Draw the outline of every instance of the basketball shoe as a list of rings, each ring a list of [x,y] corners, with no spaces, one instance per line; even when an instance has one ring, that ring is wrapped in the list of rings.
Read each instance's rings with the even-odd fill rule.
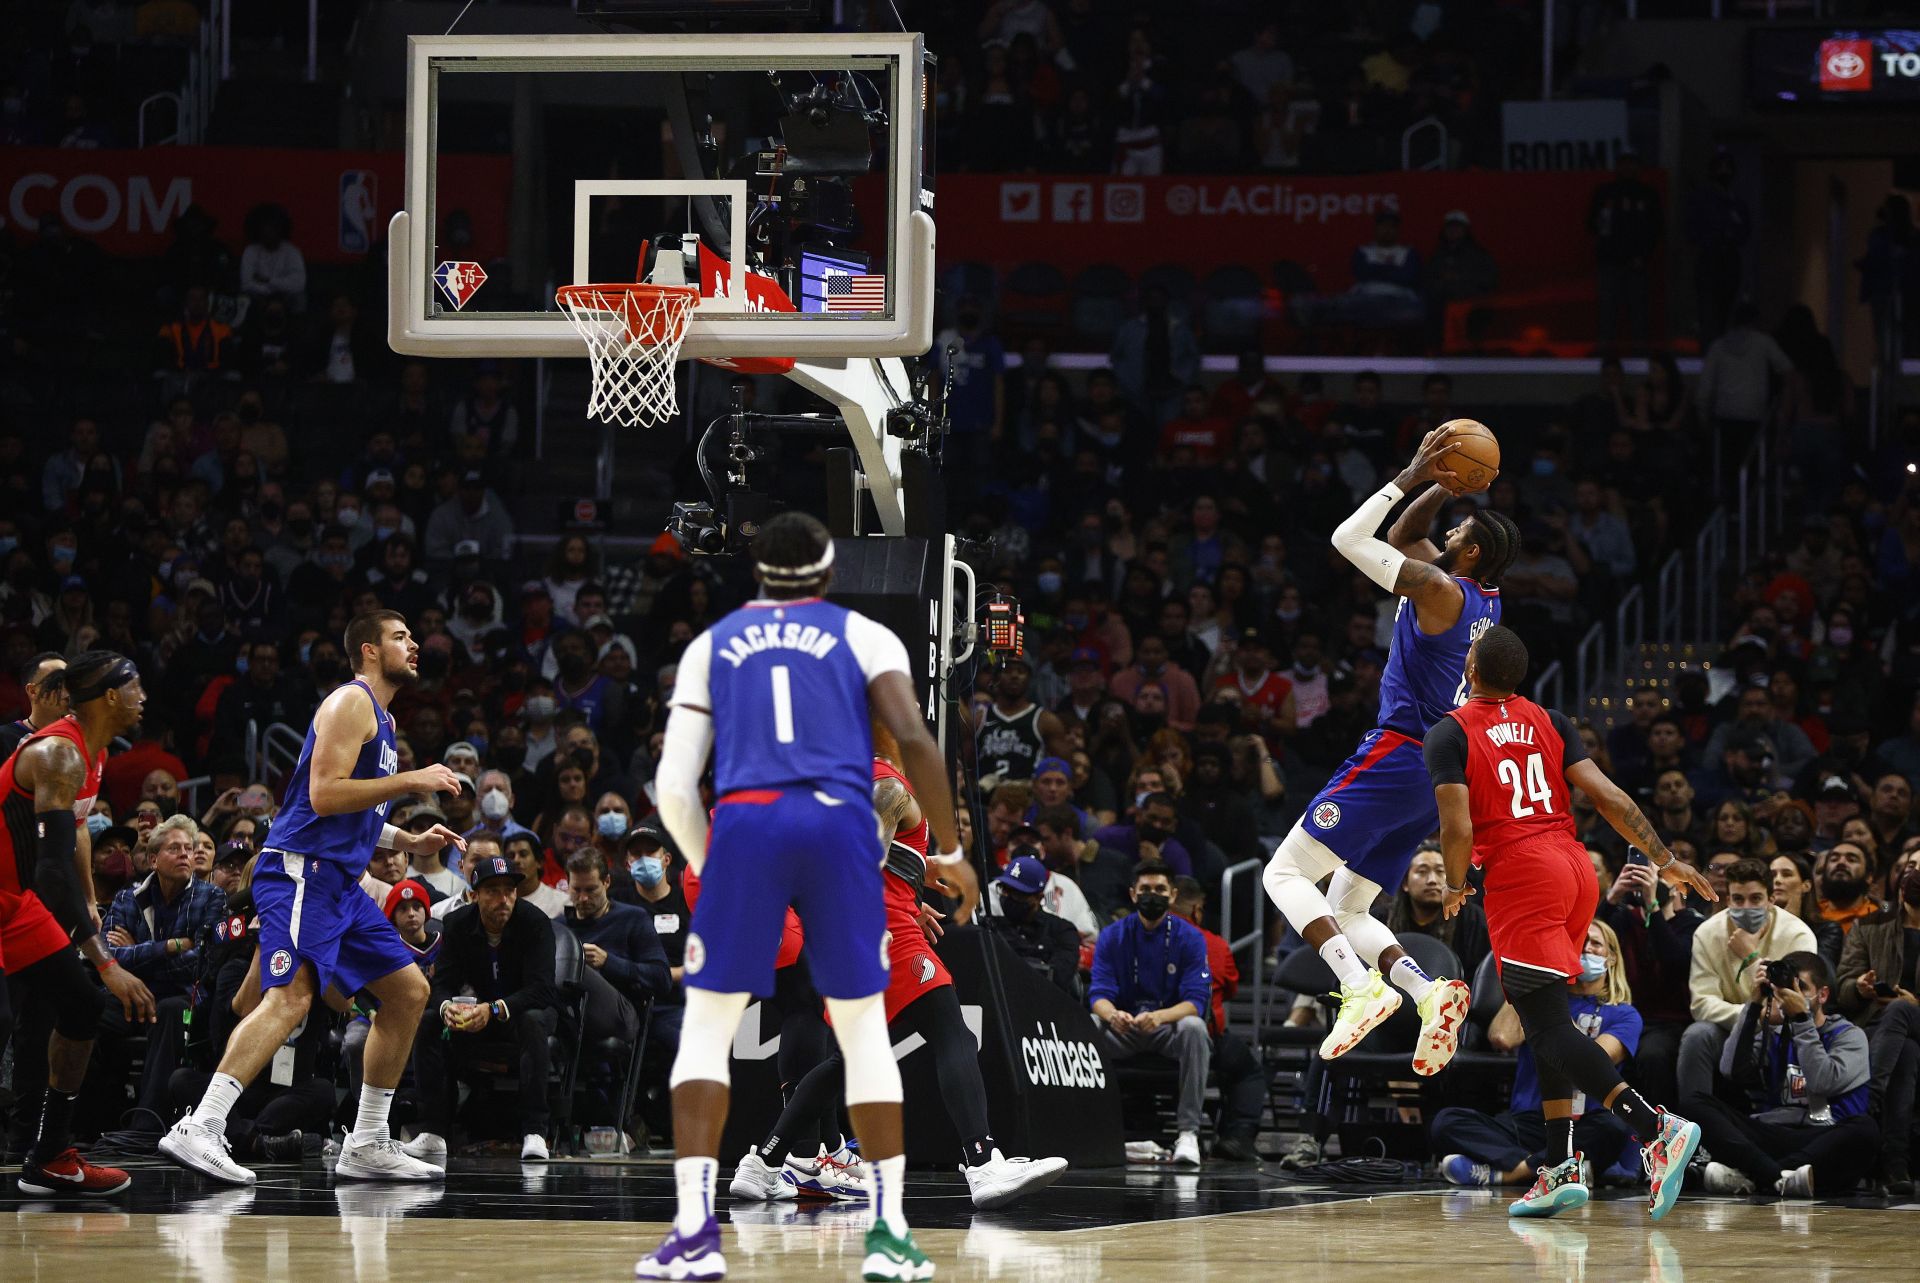
[[[795,1200],[798,1196],[798,1191],[793,1179],[788,1176],[785,1169],[768,1166],[756,1151],[750,1149],[740,1162],[729,1186],[731,1196],[745,1200],[771,1202]]]
[[[1661,1110],[1661,1126],[1656,1137],[1642,1148],[1643,1163],[1650,1177],[1648,1207],[1652,1219],[1657,1221],[1665,1217],[1679,1197],[1686,1169],[1700,1143],[1701,1131],[1697,1124]]]
[[[682,1236],[677,1228],[671,1230],[659,1246],[635,1264],[635,1278],[648,1280],[717,1280],[726,1277],[727,1265],[721,1250],[720,1232],[716,1219],[710,1216],[693,1236]]]
[[[1457,1049],[1459,1034],[1465,1023],[1470,1006],[1470,989],[1463,981],[1456,979],[1436,979],[1426,995],[1416,1003],[1422,1022],[1411,1064],[1417,1075],[1430,1076],[1438,1073],[1449,1064]]]
[[[1589,1189],[1582,1181],[1581,1155],[1575,1153],[1562,1163],[1540,1170],[1531,1189],[1509,1205],[1509,1217],[1550,1217],[1563,1210],[1584,1205],[1589,1201]]]
[[[252,1171],[236,1163],[231,1156],[231,1146],[222,1129],[211,1128],[200,1123],[192,1112],[178,1121],[158,1143],[158,1152],[178,1164],[229,1184],[253,1184],[256,1176]]]
[[[865,1256],[862,1277],[870,1283],[918,1283],[934,1278],[935,1266],[917,1247],[910,1231],[896,1237],[884,1221],[877,1222],[865,1232]]]
[[[1007,1158],[995,1147],[988,1161],[977,1166],[963,1166],[974,1205],[983,1211],[1005,1206],[1025,1194],[1045,1188],[1059,1178],[1069,1167],[1068,1160],[1058,1157],[1034,1159],[1021,1157]]]
[[[334,1174],[340,1178],[377,1181],[429,1181],[444,1178],[445,1170],[404,1153],[390,1136],[383,1136],[372,1142],[356,1142],[349,1138],[340,1151],[334,1165]]]
[[[1320,1047],[1321,1058],[1328,1060],[1336,1058],[1353,1048],[1373,1029],[1393,1015],[1403,1001],[1400,992],[1386,982],[1378,970],[1370,969],[1364,982],[1356,987],[1343,982],[1340,992],[1341,1006],[1332,1027]]]
[[[71,1197],[90,1198],[105,1197],[125,1190],[132,1180],[125,1170],[91,1164],[70,1146],[48,1162],[40,1163],[28,1157],[16,1184],[22,1193],[44,1197]]]
[[[785,1165],[787,1175],[794,1183],[799,1199],[827,1199],[863,1200],[867,1198],[866,1175],[863,1163],[857,1151],[844,1142],[830,1155],[823,1146],[812,1163],[803,1162],[790,1155]]]

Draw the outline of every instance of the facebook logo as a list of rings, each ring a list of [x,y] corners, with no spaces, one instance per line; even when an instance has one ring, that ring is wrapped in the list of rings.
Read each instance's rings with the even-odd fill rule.
[[[1093,218],[1093,205],[1092,186],[1088,183],[1055,183],[1051,189],[1052,207],[1052,222],[1080,223],[1091,222]]]

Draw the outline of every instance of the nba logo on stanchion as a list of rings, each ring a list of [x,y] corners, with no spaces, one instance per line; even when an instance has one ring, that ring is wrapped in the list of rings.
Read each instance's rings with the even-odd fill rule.
[[[1325,801],[1316,806],[1312,813],[1312,819],[1316,826],[1324,830],[1330,830],[1340,822],[1341,814],[1339,806],[1331,801]]]
[[[342,170],[339,180],[339,213],[338,240],[341,253],[364,254],[372,249],[374,242],[374,230],[377,217],[377,178],[373,171],[365,169]]]
[[[1830,39],[1822,42],[1819,51],[1819,76],[1821,89],[1826,92],[1858,92],[1871,90],[1873,49],[1870,41],[1855,39]]]

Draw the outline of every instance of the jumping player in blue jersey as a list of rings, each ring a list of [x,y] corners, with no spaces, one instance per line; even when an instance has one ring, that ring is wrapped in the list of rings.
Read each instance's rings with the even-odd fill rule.
[[[900,1080],[882,1005],[888,966],[883,884],[884,842],[871,798],[872,716],[897,739],[904,768],[938,844],[932,875],[962,867],[953,808],[942,757],[920,714],[905,648],[896,635],[871,619],[820,599],[831,578],[833,546],[824,525],[803,513],[784,513],[768,521],[751,549],[763,594],[695,639],[681,658],[656,782],[660,816],[702,880],[685,952],[686,1006],[679,1050],[670,1076],[676,1145],[677,1213],[671,1233],[635,1267],[639,1279],[716,1280],[727,1273],[713,1207],[718,1148],[729,1104],[729,1049],[751,996],[771,994],[785,913],[792,905],[806,929],[806,955],[815,987],[823,994],[845,1064],[846,1099],[868,1172],[872,1220],[865,1239],[864,1279],[907,1282],[932,1278],[934,1266],[916,1247],[902,1213],[904,1154]],[[711,841],[699,782],[711,748],[714,757]]]
[[[159,1151],[177,1163],[229,1184],[253,1183],[254,1173],[232,1161],[225,1138],[225,1121],[236,1099],[305,1019],[313,999],[331,987],[344,997],[366,989],[381,1005],[365,1047],[365,1071],[357,1121],[335,1164],[336,1176],[374,1180],[431,1180],[443,1175],[443,1169],[401,1153],[388,1132],[388,1111],[417,1032],[430,987],[413,954],[358,880],[376,848],[418,854],[465,842],[442,824],[414,836],[384,822],[391,802],[408,795],[455,791],[458,777],[444,764],[396,775],[397,753],[389,704],[397,689],[418,680],[418,647],[400,614],[382,609],[354,618],[345,632],[345,649],[356,661],[356,678],[328,695],[316,713],[267,844],[257,856],[251,890],[260,922],[256,963],[263,994],[235,1030],[200,1104],[161,1139]]]
[[[1382,676],[1380,722],[1316,796],[1270,860],[1262,878],[1270,896],[1295,930],[1323,956],[1341,984],[1341,1009],[1320,1050],[1324,1059],[1340,1057],[1398,1009],[1402,999],[1383,974],[1417,1001],[1423,1025],[1411,1063],[1422,1076],[1436,1073],[1452,1059],[1468,1008],[1469,988],[1459,978],[1428,977],[1368,909],[1384,888],[1400,887],[1419,842],[1437,829],[1438,816],[1422,754],[1424,730],[1466,700],[1465,658],[1471,642],[1501,618],[1497,582],[1519,551],[1519,533],[1511,519],[1487,509],[1476,513],[1450,531],[1442,549],[1426,538],[1441,503],[1466,492],[1446,464],[1449,424],[1429,432],[1408,468],[1364,502],[1333,534],[1334,547],[1375,584],[1401,597],[1388,659]],[[1421,489],[1382,541],[1376,534],[1396,504]],[[1316,884],[1331,873],[1332,880],[1324,896]]]

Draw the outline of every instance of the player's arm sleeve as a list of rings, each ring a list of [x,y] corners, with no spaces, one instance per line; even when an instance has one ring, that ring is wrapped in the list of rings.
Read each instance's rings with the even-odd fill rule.
[[[1397,486],[1389,482],[1381,486],[1334,530],[1331,541],[1336,550],[1373,582],[1386,591],[1393,592],[1402,566],[1407,559],[1405,554],[1378,536],[1379,530],[1394,507],[1404,496]]]
[[[75,944],[80,944],[97,934],[74,861],[77,844],[71,810],[37,812],[38,853],[33,889],[63,930],[67,931]]]
[[[656,772],[656,801],[663,823],[695,873],[704,866],[707,843],[708,818],[699,787],[714,737],[709,679],[712,647],[711,632],[699,635],[683,655],[677,674],[662,753]]]
[[[911,678],[912,673],[906,648],[896,633],[881,623],[856,612],[849,612],[846,624],[846,640],[860,665],[866,681],[870,684],[885,672],[898,672]]]
[[[1589,757],[1574,721],[1557,710],[1546,710],[1557,733],[1561,736],[1563,742],[1562,769],[1570,768]]]
[[[1453,784],[1466,785],[1467,742],[1464,729],[1453,717],[1442,717],[1427,733],[1423,742],[1423,756],[1433,785]]]
[[[709,630],[701,634],[688,645],[677,666],[671,704],[675,708],[685,707],[700,712],[711,712],[710,674],[712,653],[712,636]]]

